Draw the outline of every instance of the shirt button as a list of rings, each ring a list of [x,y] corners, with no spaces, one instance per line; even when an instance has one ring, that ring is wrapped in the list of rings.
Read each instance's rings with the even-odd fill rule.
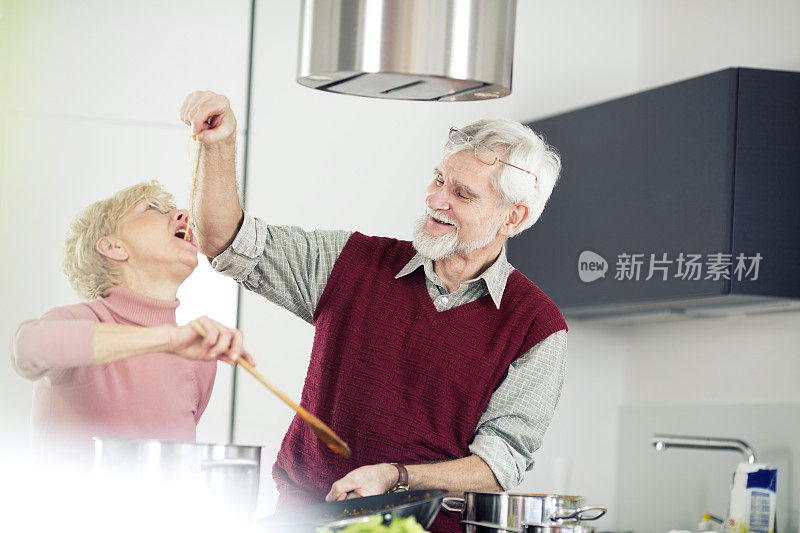
[[[442,297],[441,299],[441,303],[446,305],[449,301],[449,298],[447,297]]]

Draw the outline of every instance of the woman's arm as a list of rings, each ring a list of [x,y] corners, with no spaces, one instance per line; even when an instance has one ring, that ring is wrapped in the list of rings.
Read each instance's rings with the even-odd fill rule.
[[[96,364],[103,364],[153,352],[165,352],[189,359],[201,361],[220,359],[232,362],[241,355],[253,361],[243,349],[241,332],[221,325],[206,317],[197,318],[208,334],[205,339],[196,334],[190,326],[167,325],[146,327],[99,322],[95,319],[77,316],[67,308],[57,308],[44,315],[41,319],[24,322],[17,330],[12,345],[12,358],[15,369],[24,377],[33,380],[40,378],[51,370]]]
[[[209,361],[220,358],[233,363],[239,356],[244,356],[252,363],[251,359],[242,347],[242,334],[239,330],[228,328],[204,316],[194,320],[201,324],[206,333],[205,339],[188,325],[183,326],[167,325],[144,327],[106,323],[97,323],[93,329],[92,342],[93,362],[98,365],[148,353],[159,352],[170,353],[190,360]]]
[[[12,340],[11,353],[12,363],[16,371],[25,378],[35,380],[43,376],[53,369],[88,365],[93,363],[92,348],[92,333],[95,325],[98,321],[91,311],[77,306],[54,308],[44,314],[41,318],[24,322],[17,329]]]

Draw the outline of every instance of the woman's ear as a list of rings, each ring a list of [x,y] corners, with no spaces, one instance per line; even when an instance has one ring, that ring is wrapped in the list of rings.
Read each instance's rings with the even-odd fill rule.
[[[103,236],[96,243],[96,250],[102,255],[114,261],[122,262],[128,260],[128,254],[123,242],[119,238],[112,236]]]

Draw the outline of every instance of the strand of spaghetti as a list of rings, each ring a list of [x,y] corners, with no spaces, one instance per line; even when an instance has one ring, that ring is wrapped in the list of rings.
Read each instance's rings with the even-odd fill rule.
[[[187,140],[187,157],[189,158],[193,171],[192,184],[189,205],[189,215],[187,221],[187,230],[184,236],[184,240],[188,240],[190,236],[188,229],[194,217],[194,199],[193,201],[196,185],[199,162],[199,153],[200,145],[196,135],[192,134]],[[194,158],[192,158],[190,144],[193,139],[196,143]]]

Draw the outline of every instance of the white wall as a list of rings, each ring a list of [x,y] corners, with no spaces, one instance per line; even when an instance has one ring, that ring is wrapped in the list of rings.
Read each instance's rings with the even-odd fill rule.
[[[800,53],[797,23],[800,12],[800,4],[795,0],[772,0],[756,2],[745,0],[707,0],[700,2],[690,0],[642,1],[641,34],[638,75],[639,84],[643,87],[658,85],[729,67],[751,67],[786,70],[800,70]]]
[[[28,1],[0,2],[0,87],[3,105],[0,124],[0,238],[5,256],[0,267],[3,301],[0,313],[0,345],[8,348],[13,331],[22,320],[38,317],[52,307],[78,301],[60,270],[62,245],[68,223],[83,207],[120,189],[146,179],[158,178],[175,197],[179,205],[187,206],[192,171],[186,154],[187,128],[177,120],[183,97],[192,89],[209,87],[232,95],[240,113],[246,91],[249,32],[249,2],[245,0],[224,3],[188,1],[119,3],[96,0],[52,2]],[[204,260],[179,292],[178,320],[183,322],[202,313],[235,326],[237,295],[235,283],[212,272]],[[14,373],[7,354],[0,366],[0,408],[4,425],[0,433],[0,448],[26,448],[32,385]],[[199,439],[226,442],[230,417],[231,369],[221,364],[214,394],[198,432]]]
[[[640,325],[626,329],[628,344],[625,359],[626,376],[624,398],[627,405],[717,405],[800,402],[800,388],[797,383],[800,372],[800,312],[788,312],[746,316],[732,316],[728,318],[700,319],[663,324]]]

